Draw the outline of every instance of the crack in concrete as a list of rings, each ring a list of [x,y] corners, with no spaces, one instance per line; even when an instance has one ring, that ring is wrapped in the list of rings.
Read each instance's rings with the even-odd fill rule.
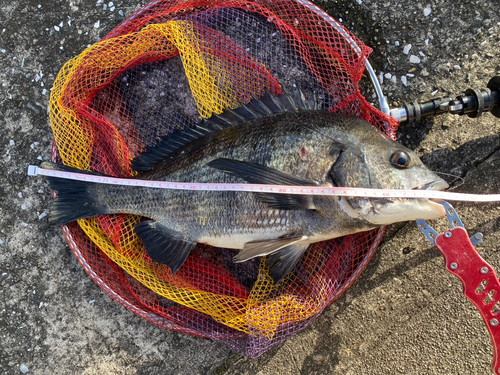
[[[500,151],[500,146],[495,147],[492,152],[481,158],[476,160],[473,162],[471,167],[467,169],[462,173],[461,177],[463,180],[463,182],[456,186],[450,186],[450,190],[452,188],[458,187],[464,183],[467,176],[471,170],[475,169],[479,166],[485,162],[497,152]]]

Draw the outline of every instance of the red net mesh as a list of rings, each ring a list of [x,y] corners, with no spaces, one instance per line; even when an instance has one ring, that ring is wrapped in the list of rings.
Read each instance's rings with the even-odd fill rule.
[[[60,72],[52,90],[50,112],[55,141],[54,158],[67,165],[115,176],[131,176],[130,160],[173,130],[186,128],[228,108],[234,108],[267,90],[274,94],[300,87],[307,99],[314,97],[323,110],[345,113],[365,119],[392,136],[397,124],[367,103],[357,86],[370,50],[356,38],[327,19],[306,1],[196,1],[168,0],[152,2],[137,11],[113,30],[101,41],[67,63]],[[141,219],[131,215],[106,215],[69,224],[63,228],[71,247],[88,273],[110,296],[135,313],[161,327],[217,340],[246,356],[256,357],[304,328],[353,282],[369,261],[382,237],[383,229],[363,233],[312,245],[295,270],[275,287],[261,259],[235,264],[232,260],[235,252],[198,244],[174,278],[168,268],[151,261],[131,228]]]

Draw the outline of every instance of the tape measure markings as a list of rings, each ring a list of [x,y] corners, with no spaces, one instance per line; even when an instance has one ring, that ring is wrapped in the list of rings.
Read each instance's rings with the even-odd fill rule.
[[[98,176],[79,173],[60,171],[45,169],[35,166],[28,166],[28,175],[33,176],[39,175],[104,184],[129,186],[180,190],[203,191],[226,191],[231,190],[236,191],[304,195],[344,196],[374,198],[427,198],[458,201],[489,202],[500,201],[500,194],[477,194],[459,193],[431,190],[374,189],[364,188],[330,187],[311,187],[275,185],[249,184],[191,183],[141,180],[133,179]]]

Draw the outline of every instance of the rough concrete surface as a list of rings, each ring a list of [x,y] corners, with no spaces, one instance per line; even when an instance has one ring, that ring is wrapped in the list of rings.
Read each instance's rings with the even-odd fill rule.
[[[87,275],[71,253],[60,229],[48,227],[46,215],[51,198],[46,181],[25,175],[27,166],[49,158],[52,137],[47,112],[49,92],[56,75],[64,63],[98,40],[145,1],[122,0],[104,7],[102,1],[0,0],[0,161],[0,372],[8,374],[30,373],[37,374],[396,374],[489,374],[493,351],[487,330],[475,308],[462,294],[459,281],[444,270],[442,256],[425,239],[413,223],[390,226],[382,244],[366,270],[352,287],[328,308],[314,324],[286,342],[255,360],[243,358],[219,344],[203,339],[162,330],[139,318],[110,299]],[[381,0],[315,1],[374,50],[370,60],[378,74],[383,75],[383,86],[391,106],[445,96],[456,96],[469,87],[485,87],[489,79],[500,72],[498,3],[494,0],[419,0],[413,1]],[[461,176],[466,181],[455,191],[475,193],[500,193],[500,120],[486,114],[476,119],[446,115],[426,120],[415,126],[402,126],[398,134],[401,141],[418,152],[432,169]],[[500,271],[500,203],[455,203],[456,208],[470,234],[482,231],[485,242],[477,248],[485,259]],[[447,227],[443,218],[431,224],[441,232]],[[366,89],[367,96],[371,101],[371,89]]]

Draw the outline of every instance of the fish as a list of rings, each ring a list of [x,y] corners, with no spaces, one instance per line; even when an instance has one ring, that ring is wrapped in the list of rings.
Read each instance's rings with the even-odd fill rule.
[[[413,151],[389,138],[371,124],[359,118],[320,110],[314,99],[307,100],[301,90],[291,94],[285,93],[275,96],[266,92],[259,98],[253,97],[248,103],[201,121],[195,127],[170,133],[131,161],[131,168],[140,173],[131,179],[205,183],[239,183],[304,186],[442,190],[449,186],[446,182],[426,167]],[[265,255],[271,277],[276,285],[295,268],[310,244],[372,229],[397,222],[421,219],[430,220],[446,215],[443,206],[429,199],[347,197],[228,191],[195,191],[160,189],[136,186],[119,186],[48,177],[49,187],[57,193],[48,216],[49,224],[57,226],[79,219],[117,213],[139,215],[146,219],[133,227],[152,260],[168,266],[175,275],[197,243],[238,250],[233,261],[242,262]],[[41,168],[82,173],[79,169],[43,161]]]

